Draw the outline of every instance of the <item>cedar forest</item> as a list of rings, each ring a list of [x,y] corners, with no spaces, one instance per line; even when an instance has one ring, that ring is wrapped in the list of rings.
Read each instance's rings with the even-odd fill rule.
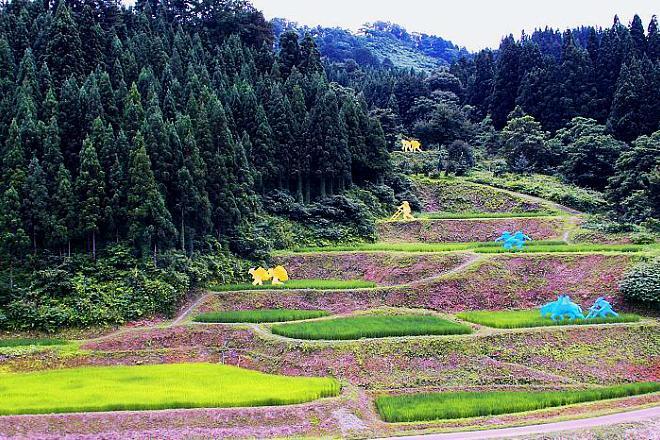
[[[312,34],[294,27],[278,30],[245,0],[201,0],[194,2],[139,1],[130,9],[113,0],[28,1],[11,0],[0,5],[0,328],[53,330],[60,327],[117,324],[158,313],[171,314],[189,289],[212,281],[242,281],[251,262],[266,259],[269,251],[304,243],[315,245],[373,239],[375,218],[384,216],[402,199],[415,204],[409,181],[391,165],[390,152],[398,150],[400,135],[419,137],[427,150],[438,151],[437,172],[464,174],[474,167],[488,167],[502,173],[560,175],[565,182],[604,193],[609,207],[603,208],[610,220],[658,228],[660,211],[660,32],[654,16],[646,27],[638,16],[627,26],[616,20],[609,28],[584,27],[562,32],[550,28],[503,39],[499,49],[471,54],[453,47],[451,64],[431,69],[396,65],[388,57],[363,56],[338,60],[324,54],[333,51],[332,31],[320,50]]]

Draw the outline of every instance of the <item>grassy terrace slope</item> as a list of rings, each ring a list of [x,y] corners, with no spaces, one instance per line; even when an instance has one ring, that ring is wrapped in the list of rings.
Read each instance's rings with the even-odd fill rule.
[[[374,252],[369,254],[349,253],[321,253],[287,254],[276,257],[276,263],[284,265],[293,279],[362,279],[382,285],[391,285],[402,284],[439,275],[460,265],[469,260],[470,255],[457,253],[442,255],[412,255],[404,253],[384,252]]]
[[[424,212],[448,212],[457,213],[461,212],[474,213],[543,213],[552,215],[558,212],[551,202],[535,201],[489,186],[471,182],[463,179],[451,178],[432,179],[420,176],[415,176],[413,181],[415,185],[415,191],[421,203]]]
[[[104,411],[182,408],[255,406],[294,404],[337,395],[340,387],[335,379],[317,378],[298,378],[270,375],[223,365],[201,364],[178,364],[172,365],[127,366],[65,369],[30,373],[0,374],[0,415],[17,414],[59,413],[85,411]]]
[[[406,222],[381,221],[377,226],[379,241],[384,242],[414,242],[437,243],[464,242],[490,242],[500,236],[502,232],[523,230],[536,240],[561,239],[564,233],[574,225],[569,217],[532,217],[528,218],[466,219],[428,219],[424,218]]]

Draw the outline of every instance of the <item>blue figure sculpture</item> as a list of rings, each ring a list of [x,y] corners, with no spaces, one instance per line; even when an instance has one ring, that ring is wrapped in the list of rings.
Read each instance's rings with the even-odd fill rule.
[[[502,242],[503,244],[504,249],[509,250],[512,248],[513,244],[514,243],[510,240],[513,238],[512,234],[508,231],[504,231],[502,235],[494,241],[497,243],[498,242]]]
[[[606,318],[609,316],[615,317],[620,316],[612,308],[611,304],[603,298],[601,297],[596,300],[594,304],[590,309],[586,319],[602,318]]]
[[[568,295],[560,295],[558,299],[541,307],[541,313],[542,317],[550,316],[553,321],[562,321],[565,317],[570,320],[577,319],[586,319],[580,306],[572,302]]]
[[[495,242],[503,242],[503,249],[510,251],[515,247],[519,250],[523,249],[526,241],[531,241],[532,239],[521,231],[519,231],[512,235],[509,231],[505,231],[500,237],[495,240]]]

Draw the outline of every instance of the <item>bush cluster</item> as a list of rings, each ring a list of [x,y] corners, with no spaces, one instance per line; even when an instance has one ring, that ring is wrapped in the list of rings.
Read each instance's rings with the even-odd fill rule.
[[[660,308],[660,257],[653,260],[639,263],[627,272],[620,284],[620,289],[626,298],[633,302],[644,303],[651,306]]]

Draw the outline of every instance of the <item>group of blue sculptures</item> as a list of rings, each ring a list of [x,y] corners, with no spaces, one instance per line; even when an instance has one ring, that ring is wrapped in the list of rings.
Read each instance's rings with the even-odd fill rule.
[[[524,248],[526,241],[532,241],[531,237],[523,233],[523,231],[519,231],[514,234],[506,230],[500,237],[495,240],[495,242],[502,242],[504,249],[509,251],[514,249],[521,250]]]
[[[613,317],[619,316],[613,309],[611,304],[602,297],[598,298],[590,309],[586,318],[579,304],[573,303],[568,295],[560,295],[556,301],[547,304],[541,307],[541,316],[544,317],[550,316],[553,321],[560,321],[566,318],[570,320],[579,319],[591,319]]]

